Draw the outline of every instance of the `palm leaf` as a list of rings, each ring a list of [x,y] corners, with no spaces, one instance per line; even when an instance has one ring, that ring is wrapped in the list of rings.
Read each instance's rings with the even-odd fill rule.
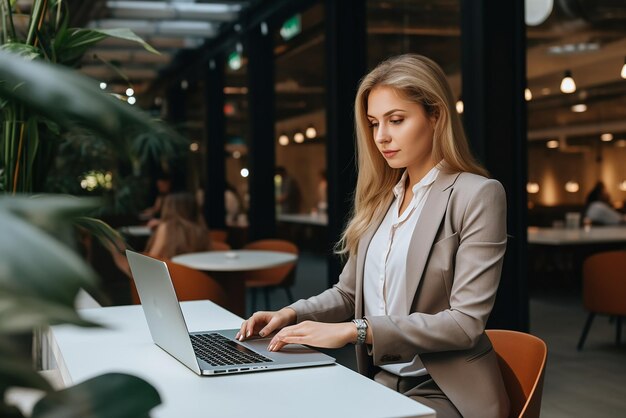
[[[142,418],[149,417],[150,410],[161,403],[160,395],[152,386],[142,379],[130,375],[119,373],[109,373],[85,381],[73,387],[49,394],[37,403],[33,410],[32,418],[81,418],[85,417],[102,418]]]

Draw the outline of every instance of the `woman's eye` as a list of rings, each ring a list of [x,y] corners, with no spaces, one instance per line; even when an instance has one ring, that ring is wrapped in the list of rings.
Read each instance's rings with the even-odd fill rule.
[[[403,119],[394,119],[389,121],[391,122],[389,123],[397,125],[398,124],[402,123]]]
[[[373,122],[371,120],[369,124],[370,128],[374,128],[378,127],[378,123],[377,122]]]

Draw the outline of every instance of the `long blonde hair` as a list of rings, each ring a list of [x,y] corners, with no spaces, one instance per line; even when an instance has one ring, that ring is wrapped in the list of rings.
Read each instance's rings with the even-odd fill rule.
[[[167,194],[164,199],[161,214],[161,225],[165,225],[168,236],[163,252],[160,256],[166,258],[170,258],[176,255],[185,253],[201,251],[206,251],[210,249],[210,243],[209,232],[203,219],[200,214],[199,207],[194,197],[191,193],[184,192]],[[155,233],[146,246],[148,252],[154,244]]]
[[[343,255],[356,253],[360,237],[369,227],[373,219],[387,209],[393,197],[392,190],[400,179],[404,169],[390,168],[376,146],[367,116],[367,105],[369,94],[375,87],[384,86],[393,88],[405,99],[423,105],[427,115],[436,117],[434,129],[432,152],[432,161],[444,161],[443,169],[450,172],[468,172],[488,176],[487,171],[476,161],[471,152],[459,117],[455,109],[453,94],[442,69],[433,61],[423,56],[414,54],[406,54],[391,58],[381,63],[362,79],[355,100],[355,125],[357,140],[357,165],[358,173],[352,216],[337,245],[336,252]]]

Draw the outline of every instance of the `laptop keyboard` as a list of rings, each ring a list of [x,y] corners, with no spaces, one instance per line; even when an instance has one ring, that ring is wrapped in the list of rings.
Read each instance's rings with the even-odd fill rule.
[[[208,363],[212,366],[249,364],[267,362],[274,361],[255,352],[236,342],[216,333],[210,333],[206,334],[196,334],[190,335],[193,348],[197,356]]]

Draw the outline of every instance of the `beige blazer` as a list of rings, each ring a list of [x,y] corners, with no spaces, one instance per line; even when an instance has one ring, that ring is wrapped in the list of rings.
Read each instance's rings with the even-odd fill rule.
[[[499,282],[506,245],[506,199],[504,189],[498,181],[467,173],[446,173],[441,171],[434,183],[413,233],[408,252],[406,272],[406,292],[414,297],[410,312],[405,316],[376,316],[367,318],[373,337],[372,346],[356,346],[359,371],[371,377],[377,370],[376,366],[411,361],[417,353],[433,379],[464,417],[497,418],[508,416],[509,404],[495,353],[484,331],[485,325],[493,306]],[[364,317],[363,278],[365,257],[370,242],[387,211],[383,211],[359,241],[357,255],[349,258],[335,286],[319,295],[290,305],[297,312],[297,321],[311,320],[327,322],[339,322]]]

